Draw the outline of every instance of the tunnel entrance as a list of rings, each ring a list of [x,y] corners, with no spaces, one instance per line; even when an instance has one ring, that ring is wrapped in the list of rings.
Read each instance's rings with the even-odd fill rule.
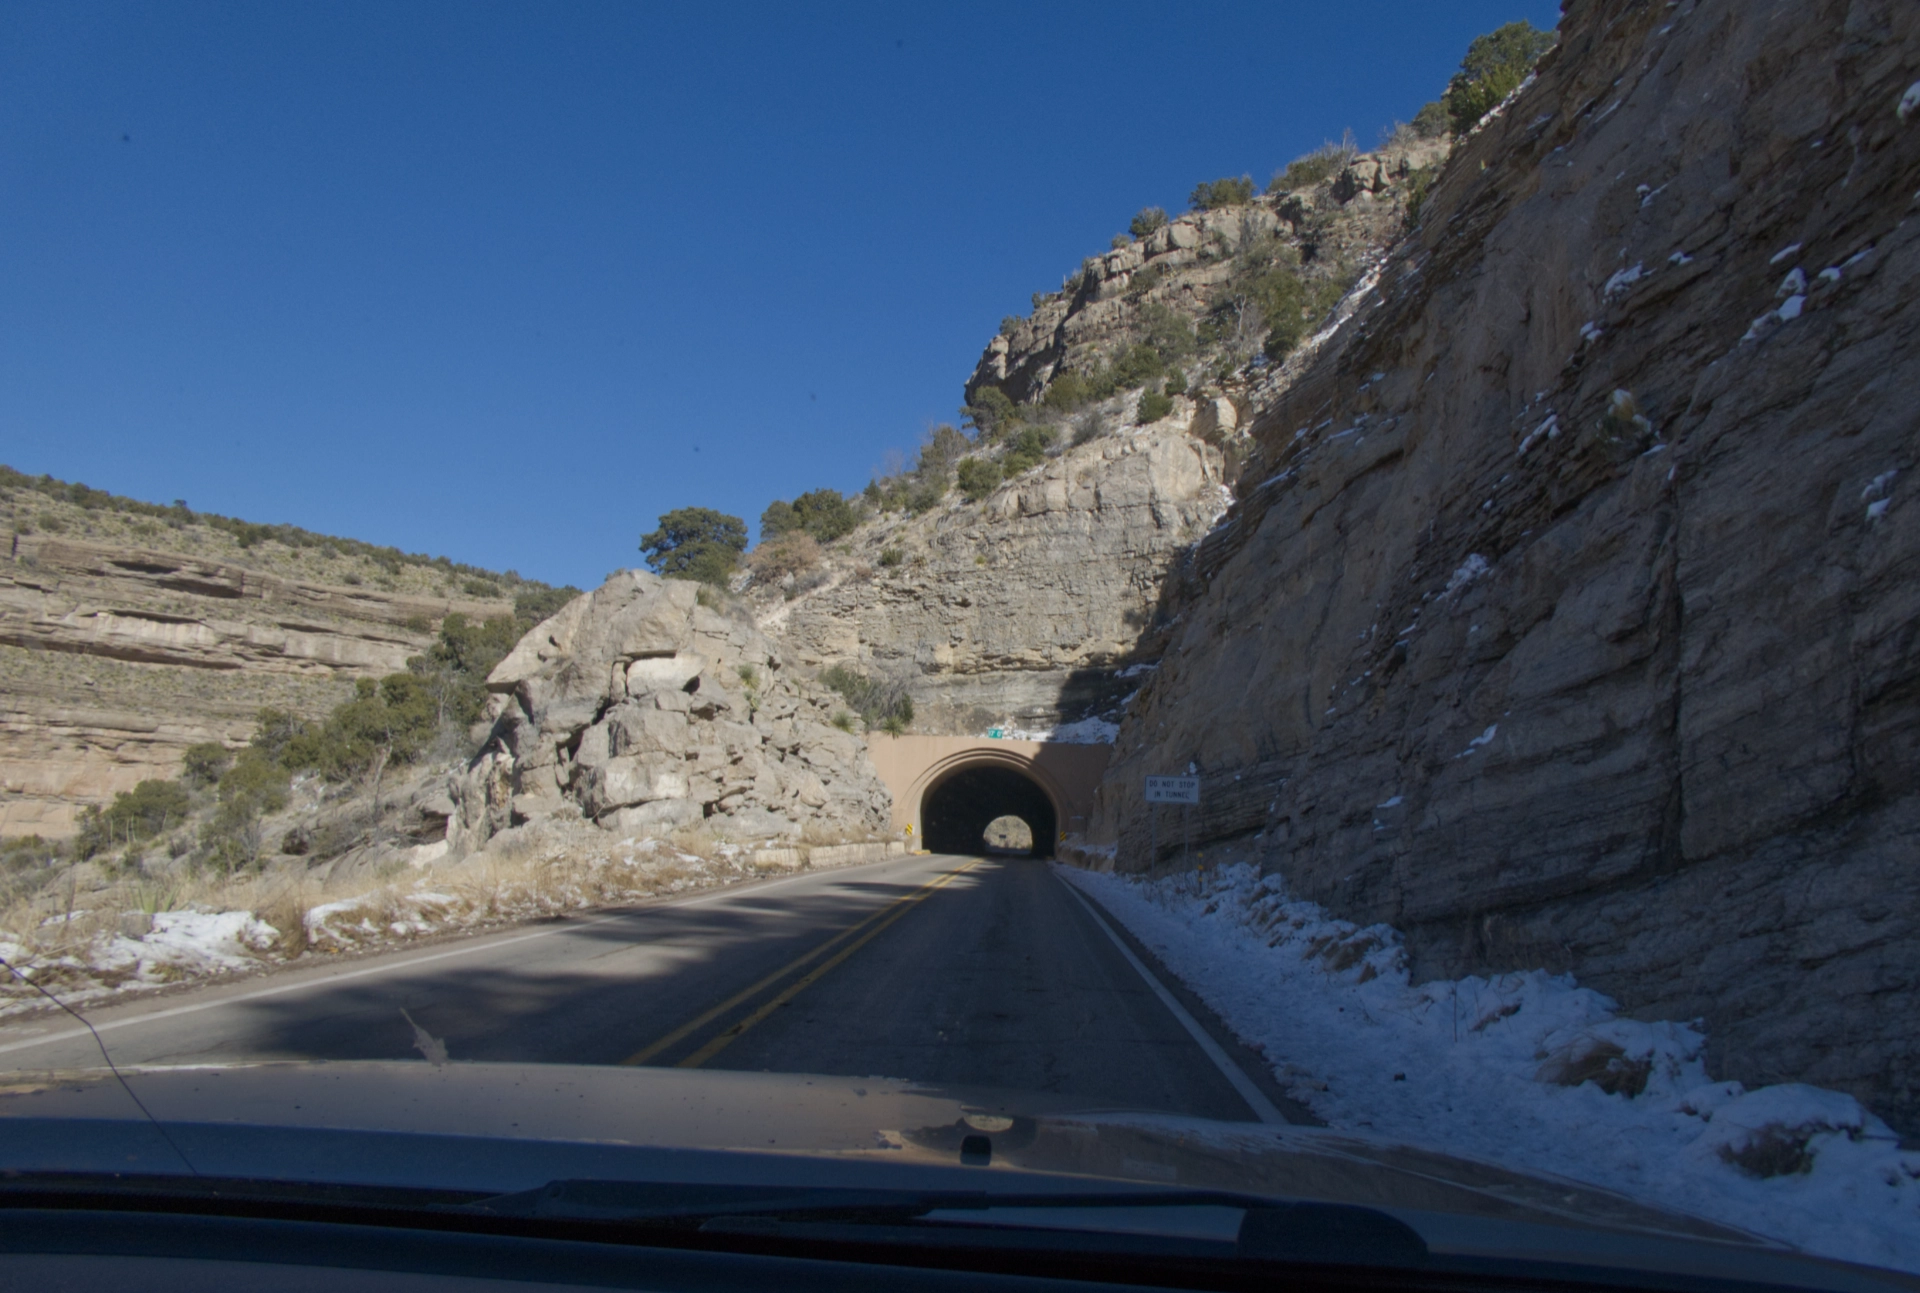
[[[998,817],[1013,816],[1026,822],[1032,833],[1031,857],[1051,857],[1058,831],[1056,813],[1048,794],[1035,782],[1014,769],[997,766],[977,766],[958,771],[930,789],[922,802],[921,819],[925,846],[934,852],[978,854],[986,850],[986,830]]]

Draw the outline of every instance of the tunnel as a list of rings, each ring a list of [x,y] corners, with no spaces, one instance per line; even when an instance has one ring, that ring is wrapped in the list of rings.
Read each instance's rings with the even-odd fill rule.
[[[1003,766],[976,766],[957,771],[928,790],[922,803],[921,818],[925,848],[942,853],[979,854],[986,850],[985,833],[989,824],[1001,816],[1017,816],[1026,822],[1033,835],[1032,857],[1050,857],[1058,834],[1056,812],[1050,797],[1036,782],[1019,772]]]

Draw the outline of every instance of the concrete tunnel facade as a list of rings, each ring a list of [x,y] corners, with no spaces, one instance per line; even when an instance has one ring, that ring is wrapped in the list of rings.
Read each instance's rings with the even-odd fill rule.
[[[982,833],[990,820],[1003,815],[1020,816],[1034,832],[1034,856],[1050,856],[1061,836],[1083,832],[1110,755],[1110,746],[965,737],[873,734],[868,737],[870,760],[893,796],[892,826],[907,833],[910,847],[940,852],[980,852]]]

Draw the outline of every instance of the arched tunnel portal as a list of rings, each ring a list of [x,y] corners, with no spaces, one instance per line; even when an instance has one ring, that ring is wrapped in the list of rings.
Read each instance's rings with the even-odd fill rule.
[[[892,824],[918,849],[980,853],[986,846],[982,835],[990,822],[1004,814],[1021,818],[1032,832],[1035,856],[1052,856],[1056,842],[1085,831],[1112,746],[939,735],[888,735],[876,732],[868,737],[871,761],[892,795]]]
[[[989,763],[963,767],[940,780],[926,791],[920,807],[925,847],[934,852],[967,854],[984,852],[987,827],[997,818],[1010,815],[1025,821],[1032,833],[1031,857],[1051,857],[1058,832],[1058,812],[1049,794],[1033,779],[1013,767]]]

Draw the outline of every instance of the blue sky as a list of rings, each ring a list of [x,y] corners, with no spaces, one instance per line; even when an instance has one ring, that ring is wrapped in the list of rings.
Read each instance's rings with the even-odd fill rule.
[[[963,382],[998,323],[1097,250],[1145,204],[1179,210],[1196,180],[1248,172],[1261,181],[1291,158],[1350,127],[1364,147],[1440,91],[1473,35],[1518,17],[1551,26],[1558,5],[1537,0],[1229,4],[703,5],[420,3],[5,3],[0,24],[0,462],[147,499],[325,531],[583,586],[638,560],[637,539],[664,509],[698,503],[755,519],[768,501],[822,485],[857,490],[892,449],[909,453],[929,424],[954,418]]]

